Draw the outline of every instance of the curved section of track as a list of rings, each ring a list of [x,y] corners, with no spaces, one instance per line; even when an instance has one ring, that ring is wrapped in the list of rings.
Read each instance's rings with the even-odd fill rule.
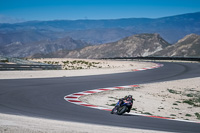
[[[173,80],[196,77],[200,77],[200,64],[174,63],[163,63],[164,67],[159,68],[146,71],[132,72],[94,76],[70,77],[57,78],[37,79],[32,79],[0,80],[0,112],[5,113],[9,113],[23,115],[61,120],[74,121],[89,123],[109,125],[135,128],[146,129],[159,130],[163,131],[186,132],[199,132],[200,128],[199,124],[193,123],[181,122],[164,120],[160,119],[137,116],[127,116],[129,115],[121,116],[111,115],[108,111],[96,110],[89,108],[79,106],[66,102],[63,98],[66,94],[70,94],[91,89],[104,88],[111,86],[120,86],[132,84],[142,84],[147,83]]]
[[[123,89],[139,87],[139,85],[129,85],[127,86],[119,86],[115,87],[103,88],[91,90],[83,91],[84,92],[79,92],[68,95],[64,97],[65,100],[71,103],[82,106],[91,108],[96,109],[107,111],[111,111],[112,109],[107,108],[95,105],[94,105],[87,103],[84,102],[79,99],[82,96],[88,95],[96,93],[101,93],[99,92],[114,90]],[[200,122],[185,120],[178,119],[174,119],[167,117],[169,118],[165,117],[149,115],[134,113],[128,113],[128,116],[129,115],[133,115],[149,117],[154,118],[166,119],[170,120],[181,121],[197,123],[200,123]],[[127,115],[127,113],[125,113],[126,115]]]

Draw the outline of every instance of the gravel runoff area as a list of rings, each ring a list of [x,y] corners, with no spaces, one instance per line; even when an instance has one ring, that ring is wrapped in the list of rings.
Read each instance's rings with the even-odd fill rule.
[[[110,108],[113,108],[109,105],[116,103],[117,99],[122,97],[128,94],[132,94],[136,100],[134,103],[133,109],[135,109],[131,111],[138,113],[147,113],[155,115],[159,115],[173,117],[183,117],[192,120],[197,120],[198,112],[197,111],[199,103],[194,101],[191,105],[187,103],[183,103],[185,99],[190,99],[195,98],[199,93],[199,78],[192,79],[168,82],[158,83],[154,84],[142,85],[138,88],[134,90],[130,88],[130,89],[106,92],[106,94],[100,93],[94,95],[90,95],[81,98],[89,103]],[[110,126],[101,125],[97,125],[82,123],[52,120],[15,115],[5,114],[0,114],[0,133],[37,133],[41,133],[46,132],[51,133],[81,133],[85,132],[90,133],[110,132],[121,133],[125,132],[150,133],[156,133],[162,131],[144,130],[129,128],[122,128]],[[76,76],[93,75],[115,73],[125,72],[140,68],[149,67],[155,65],[154,63],[126,61],[114,61],[96,60],[103,63],[104,67],[87,68],[82,69],[78,70],[38,71],[0,71],[0,79],[8,79],[31,78],[36,78],[59,77]],[[101,97],[96,99],[107,99],[105,106],[103,101],[97,101],[95,104],[91,99],[89,102],[88,98],[92,99],[92,98],[96,97]],[[186,83],[186,82],[191,84],[190,86],[186,85]],[[54,62],[57,62],[62,59],[59,59]],[[179,86],[185,82],[185,85]],[[170,111],[174,111],[174,112],[169,114]],[[91,60],[87,60],[87,62],[91,62]],[[189,112],[189,114],[185,113]],[[188,96],[191,95],[192,97]]]

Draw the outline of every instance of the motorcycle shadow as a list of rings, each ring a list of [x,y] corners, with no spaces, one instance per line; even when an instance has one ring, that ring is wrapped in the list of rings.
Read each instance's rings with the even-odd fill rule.
[[[118,115],[118,116],[126,116],[126,117],[129,116],[129,117],[131,116],[134,117],[139,115],[133,115],[133,114],[122,114],[122,115]],[[117,115],[117,114],[116,114]]]
[[[136,116],[138,115],[126,114],[124,114],[122,115],[120,116]]]

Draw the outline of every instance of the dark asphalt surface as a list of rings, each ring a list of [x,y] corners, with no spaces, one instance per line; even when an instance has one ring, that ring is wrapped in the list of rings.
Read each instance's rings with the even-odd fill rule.
[[[76,105],[68,102],[64,100],[64,96],[73,93],[91,89],[119,86],[125,85],[142,84],[146,83],[166,81],[196,77],[200,77],[200,64],[180,63],[161,63],[165,66],[160,68],[150,70],[135,72],[130,72],[118,74],[113,74],[94,76],[68,77],[57,78],[35,79],[20,79],[0,80],[0,112],[2,113],[23,115],[53,119],[97,124],[125,127],[156,130],[165,131],[196,133],[200,133],[200,124],[194,123],[175,121],[153,118],[138,116],[124,115],[122,116],[112,115],[107,111],[98,110]]]

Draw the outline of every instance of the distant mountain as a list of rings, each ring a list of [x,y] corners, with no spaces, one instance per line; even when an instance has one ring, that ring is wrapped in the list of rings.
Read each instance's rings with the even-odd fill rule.
[[[111,28],[107,29],[92,29],[82,30],[78,30],[67,32],[67,35],[73,38],[74,39],[82,40],[91,44],[96,44],[96,45],[110,42],[114,42],[131,35],[135,34],[134,32],[128,31],[124,29],[120,28]]]
[[[169,46],[166,48],[152,55],[155,56],[172,56],[189,57],[200,57],[200,35],[193,34],[189,34],[191,35],[188,35],[182,39],[180,40],[175,44],[171,46]]]
[[[14,31],[6,33],[2,32],[2,34],[0,31],[0,46],[8,45],[12,43],[18,43],[16,42],[25,43],[29,43],[36,42],[42,40],[52,40],[57,38],[55,37],[49,32],[47,33],[48,32],[44,32],[33,30],[28,30],[26,31]]]
[[[200,57],[200,35],[192,34],[186,36],[175,44],[171,45],[161,38],[159,34],[139,34],[133,36],[127,37],[118,41],[111,43],[104,44],[96,46],[88,46],[83,48],[79,50],[71,50],[73,51],[66,50],[62,50],[46,54],[36,54],[31,57],[36,58],[51,58],[55,57],[62,58],[64,57],[69,58],[96,58],[127,57],[148,56],[166,56],[173,57],[171,56],[188,57]]]
[[[70,50],[79,49],[89,45],[88,43],[79,40],[75,40],[70,37],[65,37],[60,39],[54,40],[43,40],[36,42],[28,43],[24,43],[18,42],[10,43],[9,45],[1,46],[0,54],[5,56],[16,57],[25,57],[33,55],[37,53],[37,54],[42,53],[40,54],[45,54],[50,53],[61,50]]]
[[[165,40],[161,38],[159,34],[140,34],[132,36],[120,40],[116,42],[104,44],[96,46],[90,46],[83,48],[79,50],[67,51],[59,51],[56,55],[56,53],[49,54],[49,56],[55,55],[54,56],[54,57],[58,57],[77,58],[100,58],[119,57],[128,57],[143,56],[147,56],[155,53],[156,52],[161,50],[170,45],[170,44],[165,41]],[[48,57],[48,55],[43,56],[41,57]],[[40,57],[37,55],[33,57]]]
[[[70,54],[68,53],[72,51],[66,50],[61,50],[54,52],[45,54],[43,53],[38,53],[27,57],[30,58],[62,58],[68,54]]]
[[[191,33],[200,34],[200,12],[192,13],[180,15],[166,17],[154,19],[142,18],[134,18],[102,20],[66,20],[44,21],[33,21],[21,23],[11,24],[0,24],[0,38],[3,38],[1,34],[8,36],[13,33],[18,32],[29,32],[34,31],[38,32],[42,34],[42,36],[48,37],[48,39],[64,37],[65,36],[69,36],[73,38],[78,40],[82,40],[90,43],[99,44],[111,42],[118,40],[131,35],[143,33],[157,33],[161,35],[164,39],[170,43],[176,43],[178,40]],[[21,37],[12,41],[22,42],[23,38]],[[32,36],[38,41],[41,39],[36,35]],[[51,33],[51,36],[48,34]],[[3,43],[5,42],[0,41]]]
[[[165,40],[171,44],[173,44],[185,36],[192,33],[200,35],[200,12],[192,13],[179,15],[160,18],[155,19],[143,18],[134,18],[102,20],[66,20],[44,21],[33,21],[20,23],[10,24],[0,24],[0,55],[9,56],[17,56],[21,57],[34,55],[35,53],[42,54],[46,54],[52,52],[66,50],[68,51],[71,50],[83,48],[89,44],[91,45],[110,44],[111,42],[115,42],[126,37],[139,34],[146,33],[157,33],[161,35]],[[74,41],[67,43],[61,42],[62,38],[65,38],[66,36],[70,37]],[[145,54],[141,52],[141,55],[145,55]],[[72,42],[77,42],[77,43],[73,44]],[[78,42],[76,40],[80,40]],[[126,55],[129,56],[130,54]]]

